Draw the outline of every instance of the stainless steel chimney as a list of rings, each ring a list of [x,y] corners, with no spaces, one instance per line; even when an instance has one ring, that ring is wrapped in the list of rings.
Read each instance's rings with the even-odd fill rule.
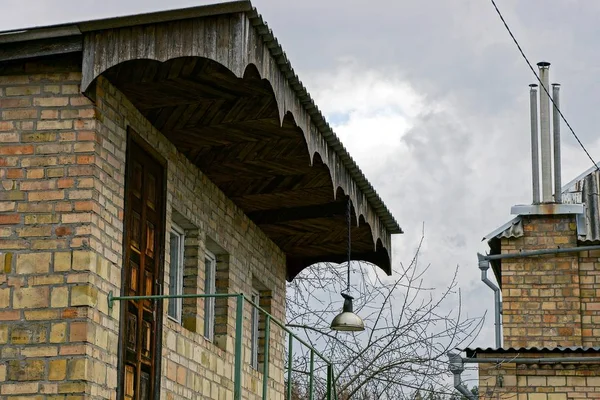
[[[531,127],[531,143],[532,165],[532,178],[533,200],[533,204],[540,204],[539,164],[539,155],[538,151],[539,145],[538,138],[537,93],[537,84],[530,84],[530,105]]]
[[[540,79],[543,86],[540,90],[540,128],[541,156],[542,195],[542,202],[547,203],[553,202],[552,177],[552,159],[550,127],[550,111],[549,106],[550,102],[549,93],[549,69],[550,63],[546,62],[538,62]]]
[[[554,83],[552,86],[552,96],[554,104],[553,109],[553,137],[554,159],[554,199],[556,203],[562,203],[561,164],[561,149],[560,126],[560,117],[559,113],[560,101],[560,84]]]

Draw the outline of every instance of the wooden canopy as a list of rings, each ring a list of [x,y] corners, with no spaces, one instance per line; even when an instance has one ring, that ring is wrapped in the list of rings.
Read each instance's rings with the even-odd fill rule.
[[[352,205],[352,258],[376,264],[387,273],[391,273],[391,233],[403,233],[397,223],[330,128],[301,83],[272,33],[248,1],[242,1],[187,9],[74,24],[82,39],[82,91],[87,91],[98,76],[103,75],[122,91],[153,125],[166,136],[262,229],[287,255],[288,279],[292,279],[306,266],[322,261],[341,262],[347,259],[347,235],[346,212],[348,198]],[[72,27],[67,27],[70,43],[73,48]]]

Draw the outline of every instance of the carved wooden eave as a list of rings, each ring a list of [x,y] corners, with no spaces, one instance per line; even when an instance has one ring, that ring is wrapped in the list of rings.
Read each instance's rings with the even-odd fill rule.
[[[288,280],[310,264],[322,261],[343,262],[346,257],[345,203],[348,196],[352,203],[353,229],[353,258],[372,262],[391,275],[391,235],[402,230],[325,120],[295,73],[277,40],[250,2],[242,1],[202,7],[80,23],[75,24],[82,39],[82,92],[92,92],[97,77],[104,76],[120,89],[142,113],[239,206],[288,256]],[[70,38],[71,50],[74,35],[65,33],[63,39]],[[2,40],[0,36],[0,61],[2,57]]]

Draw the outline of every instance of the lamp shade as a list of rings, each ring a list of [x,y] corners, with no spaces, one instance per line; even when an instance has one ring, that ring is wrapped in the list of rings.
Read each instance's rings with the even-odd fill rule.
[[[341,294],[344,299],[344,303],[342,312],[336,316],[333,320],[331,324],[331,329],[338,331],[362,331],[365,329],[363,320],[357,315],[353,311],[353,305],[352,303],[353,297],[347,294],[343,293]]]

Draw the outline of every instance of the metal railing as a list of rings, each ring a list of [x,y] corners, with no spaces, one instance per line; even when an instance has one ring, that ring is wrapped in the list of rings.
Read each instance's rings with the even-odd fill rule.
[[[262,399],[267,400],[268,396],[270,335],[271,323],[275,324],[288,334],[287,388],[286,399],[292,400],[293,345],[294,339],[310,350],[308,394],[310,400],[314,400],[315,382],[315,355],[327,364],[326,395],[326,400],[338,400],[335,384],[333,364],[321,353],[308,343],[293,333],[286,325],[275,318],[268,312],[246,297],[243,293],[235,294],[196,294],[160,295],[114,296],[111,290],[108,295],[108,306],[111,310],[115,301],[130,300],[157,300],[181,298],[236,298],[234,361],[234,400],[242,400],[242,383],[243,361],[242,357],[243,341],[243,314],[244,302],[247,302],[265,316],[264,331]]]

